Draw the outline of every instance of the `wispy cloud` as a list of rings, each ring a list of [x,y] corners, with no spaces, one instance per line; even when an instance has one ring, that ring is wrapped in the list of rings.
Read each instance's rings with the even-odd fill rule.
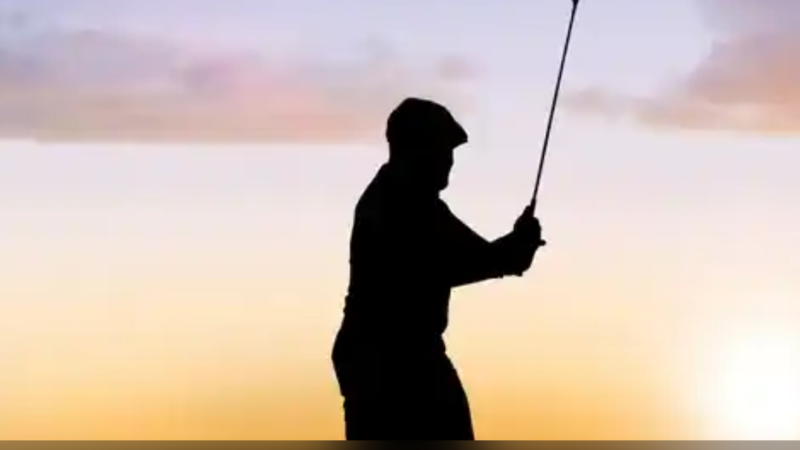
[[[577,111],[613,118],[632,119],[652,126],[700,129],[721,129],[760,133],[800,133],[800,29],[797,25],[797,19],[800,15],[800,3],[795,0],[696,0],[702,17],[715,35],[716,40],[707,56],[691,71],[652,97],[636,97],[623,93],[594,88],[571,94],[567,100],[568,105]]]
[[[354,49],[354,58],[333,60],[320,57],[270,58],[264,54],[190,48],[165,41],[102,31],[64,29],[53,26],[27,31],[23,17],[6,17],[0,37],[0,137],[78,140],[107,140],[338,141],[357,141],[380,136],[382,121],[397,101],[408,95],[433,96],[456,104],[464,99],[463,83],[476,75],[469,62],[457,56],[445,55],[425,61],[397,53],[385,41],[365,39],[363,46]]]

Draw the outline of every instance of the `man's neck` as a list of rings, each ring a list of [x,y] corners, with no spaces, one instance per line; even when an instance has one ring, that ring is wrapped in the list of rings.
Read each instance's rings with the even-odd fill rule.
[[[439,192],[431,189],[426,189],[420,184],[415,172],[411,165],[396,161],[391,160],[384,164],[382,169],[393,185],[400,190],[406,195],[422,198],[439,199]]]

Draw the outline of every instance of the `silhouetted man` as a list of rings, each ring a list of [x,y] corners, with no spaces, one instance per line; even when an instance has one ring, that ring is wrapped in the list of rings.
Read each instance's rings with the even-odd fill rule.
[[[456,371],[446,353],[443,335],[447,326],[450,291],[455,287],[510,275],[520,276],[530,267],[537,248],[543,244],[539,223],[527,207],[509,234],[493,242],[487,241],[454,216],[439,195],[447,186],[455,149],[469,140],[467,134],[444,106],[427,100],[408,98],[389,115],[386,131],[390,154],[388,162],[382,166],[361,197],[356,207],[350,247],[350,281],[342,323],[333,350],[333,361],[344,403],[347,440],[397,440],[402,439],[473,440],[474,436],[468,400]]]

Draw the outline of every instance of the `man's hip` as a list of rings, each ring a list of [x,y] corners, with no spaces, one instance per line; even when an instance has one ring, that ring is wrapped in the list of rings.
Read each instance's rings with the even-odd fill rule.
[[[428,439],[469,440],[474,439],[469,402],[459,377],[449,358],[444,353],[437,356],[427,355],[412,357],[393,358],[385,357],[372,360],[341,362],[336,365],[336,372],[344,402],[347,439],[393,440],[398,439]]]

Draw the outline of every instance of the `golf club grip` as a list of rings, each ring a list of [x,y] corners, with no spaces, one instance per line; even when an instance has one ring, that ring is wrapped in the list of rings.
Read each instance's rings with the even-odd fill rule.
[[[551,133],[552,129],[562,81],[572,35],[575,20],[579,2],[579,0],[572,0],[572,9],[566,37],[563,49],[555,88],[550,110],[537,173],[534,190],[531,199],[530,205],[532,213],[535,213],[538,195]]]

